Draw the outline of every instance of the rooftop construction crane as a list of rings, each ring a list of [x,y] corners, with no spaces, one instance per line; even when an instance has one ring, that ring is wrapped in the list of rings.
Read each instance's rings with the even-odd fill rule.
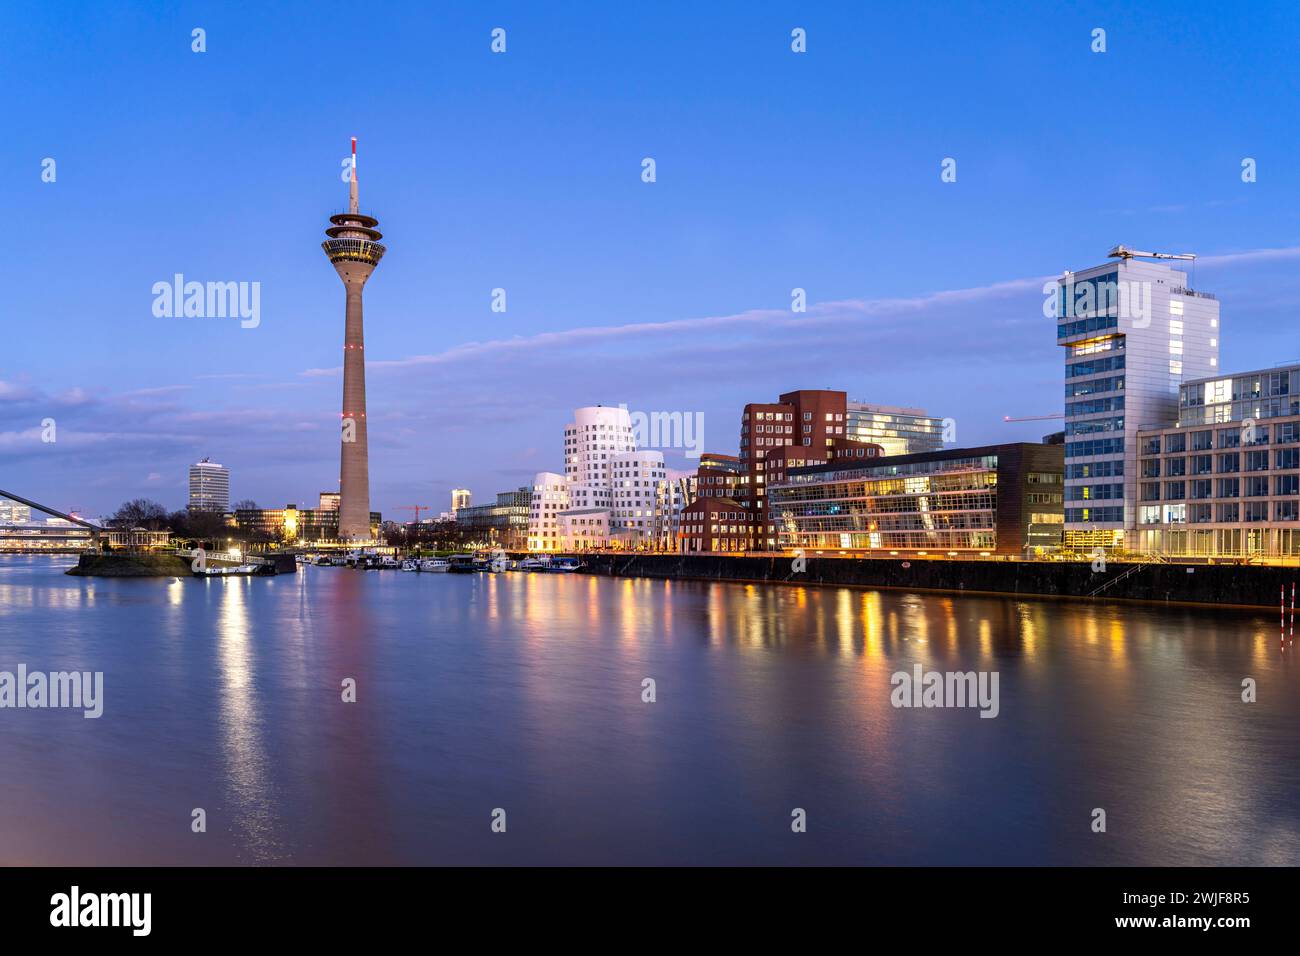
[[[1130,249],[1123,245],[1117,245],[1107,254],[1109,258],[1118,258],[1123,259],[1136,258],[1186,260],[1193,261],[1197,258],[1195,254],[1173,254],[1157,252],[1149,252]]]
[[[406,506],[400,506],[399,510],[414,510],[414,523],[419,524],[420,512],[423,510],[430,510],[430,506],[416,505],[410,505]]]

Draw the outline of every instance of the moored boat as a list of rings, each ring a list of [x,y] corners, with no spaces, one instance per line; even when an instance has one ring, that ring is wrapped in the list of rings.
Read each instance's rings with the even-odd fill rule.
[[[191,573],[196,577],[215,577],[248,576],[264,573],[258,565],[248,564],[240,564],[242,565],[221,567],[210,566],[195,570]]]
[[[578,558],[574,557],[558,557],[551,560],[547,570],[554,572],[560,572],[565,573],[578,571],[582,566]]]
[[[468,554],[459,554],[450,556],[448,563],[447,571],[453,573],[471,573],[480,570],[476,565],[475,556]]]

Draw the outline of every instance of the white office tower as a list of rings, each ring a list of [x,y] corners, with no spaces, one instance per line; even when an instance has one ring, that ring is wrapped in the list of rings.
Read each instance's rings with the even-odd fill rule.
[[[587,483],[608,487],[610,465],[613,455],[636,450],[629,411],[624,407],[592,406],[575,409],[575,420],[565,428],[565,474],[572,484]]]
[[[629,548],[653,546],[656,523],[655,518],[658,484],[667,477],[664,457],[661,451],[630,451],[615,454],[610,463],[611,509],[610,534]]]
[[[1119,246],[1109,253],[1114,261],[1061,276],[1046,292],[1045,314],[1056,318],[1058,344],[1065,348],[1065,545],[1084,551],[1098,547],[1137,550],[1138,429],[1177,420],[1179,386],[1183,381],[1216,375],[1219,362],[1219,304],[1211,294],[1193,291],[1188,274],[1159,260],[1194,261],[1194,256],[1138,252]]]
[[[566,426],[564,439],[565,475],[569,482],[570,507],[576,509],[607,508],[611,506],[610,483],[611,462],[615,455],[636,450],[629,412],[624,407],[592,406],[575,409],[574,421]]]
[[[550,472],[540,472],[533,478],[528,529],[528,547],[530,551],[558,551],[564,549],[563,538],[559,530],[558,515],[569,508],[568,482],[565,476]]]
[[[457,512],[462,509],[471,507],[472,499],[472,495],[470,489],[452,489],[451,494],[451,498],[452,506],[451,513],[454,517]]]
[[[229,472],[224,466],[212,462],[206,457],[189,467],[189,485],[188,510],[226,513],[230,509],[229,488]]]

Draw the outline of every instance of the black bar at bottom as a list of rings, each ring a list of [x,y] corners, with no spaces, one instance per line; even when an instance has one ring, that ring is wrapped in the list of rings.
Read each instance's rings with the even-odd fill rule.
[[[1085,937],[1185,938],[1193,934],[1228,943],[1254,931],[1286,928],[1294,872],[1284,869],[615,869],[602,871],[571,869],[12,868],[0,870],[0,921],[7,939],[75,937],[79,942],[154,940],[212,943],[284,940],[296,943],[399,940],[429,929],[475,934],[485,942],[533,929],[538,943],[553,932],[624,931],[633,936],[694,933],[693,925],[763,941],[766,933],[853,924],[869,938],[877,928],[910,928],[928,941],[1042,939],[1045,932],[1069,940]]]

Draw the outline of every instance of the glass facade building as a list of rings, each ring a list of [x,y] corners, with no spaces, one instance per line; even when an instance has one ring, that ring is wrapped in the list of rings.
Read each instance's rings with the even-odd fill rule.
[[[1178,420],[1161,427],[1143,429],[1138,435],[1138,535],[1141,550],[1169,555],[1235,558],[1300,557],[1300,364],[1187,382],[1180,388]]]
[[[881,458],[870,464],[829,463],[790,471],[782,483],[769,488],[770,506],[778,524],[781,548],[788,549],[876,552],[905,551],[944,554],[951,552],[982,552],[1024,556],[1059,549],[1063,527],[1063,449],[1061,445],[1021,443]]]
[[[1188,289],[1187,275],[1164,264],[1125,258],[1063,276],[1049,287],[1043,312],[1055,318],[1057,343],[1064,348],[1065,543],[1078,551],[1097,547],[1140,550],[1138,534],[1137,432],[1148,423],[1173,422],[1177,416],[1179,386],[1188,379],[1212,374],[1217,370],[1219,345],[1219,307],[1213,296]]]
[[[851,401],[846,406],[846,437],[851,441],[880,444],[885,455],[899,455],[937,451],[943,449],[944,419],[931,416],[923,409],[898,407]]]

